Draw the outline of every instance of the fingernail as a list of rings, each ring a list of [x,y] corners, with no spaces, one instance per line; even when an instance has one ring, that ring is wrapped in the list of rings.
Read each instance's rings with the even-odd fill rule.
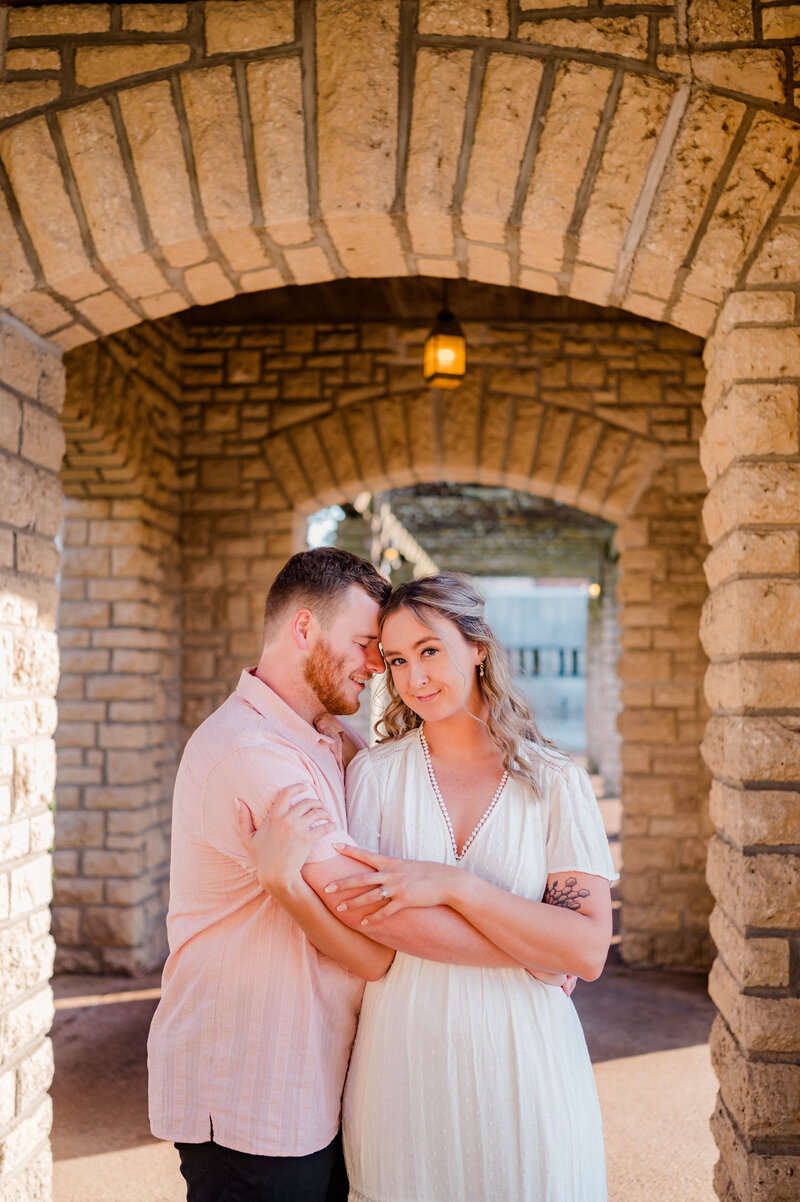
[[[234,802],[237,810],[241,812],[242,804],[239,798],[234,798]]]
[[[345,903],[341,903],[341,904],[337,906],[337,912],[341,912],[346,911],[347,907]]]
[[[366,918],[362,920],[361,925],[362,926],[366,926],[369,924],[369,920],[370,919]]]
[[[333,846],[335,850],[339,851],[343,850],[343,849],[345,845],[341,843],[334,843]]]
[[[336,891],[337,887],[335,883],[331,883],[325,887],[324,891],[327,893],[332,893]]]

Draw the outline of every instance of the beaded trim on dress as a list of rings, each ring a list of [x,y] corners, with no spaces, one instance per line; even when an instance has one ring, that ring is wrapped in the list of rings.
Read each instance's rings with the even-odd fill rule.
[[[504,770],[499,784],[486,810],[459,852],[451,819],[439,787],[432,764],[428,745],[422,725],[418,730],[430,782],[449,834],[451,845],[456,861],[461,861],[493,812],[498,802],[509,777],[508,771]]]

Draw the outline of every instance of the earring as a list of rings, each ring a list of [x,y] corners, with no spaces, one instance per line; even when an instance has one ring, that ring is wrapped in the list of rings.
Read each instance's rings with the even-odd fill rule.
[[[478,666],[479,674],[479,678],[483,679],[485,674],[484,667],[484,661],[480,661]]]

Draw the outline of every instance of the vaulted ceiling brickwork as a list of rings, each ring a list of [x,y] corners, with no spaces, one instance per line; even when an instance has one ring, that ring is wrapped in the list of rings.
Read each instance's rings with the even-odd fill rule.
[[[356,4],[339,0],[61,6],[10,8],[0,93],[0,304],[66,348],[150,318],[250,291],[348,276],[457,276],[622,307],[706,336],[730,288],[796,279],[800,231],[797,8],[756,3],[664,3],[548,8],[537,0],[376,0]]]

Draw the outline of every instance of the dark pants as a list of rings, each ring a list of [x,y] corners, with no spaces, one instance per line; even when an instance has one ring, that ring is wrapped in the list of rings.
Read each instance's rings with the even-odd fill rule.
[[[254,1155],[225,1148],[211,1141],[200,1144],[176,1144],[181,1159],[181,1172],[187,1183],[187,1202],[347,1202],[348,1184],[341,1144],[341,1135],[325,1148],[307,1156],[289,1157]]]

